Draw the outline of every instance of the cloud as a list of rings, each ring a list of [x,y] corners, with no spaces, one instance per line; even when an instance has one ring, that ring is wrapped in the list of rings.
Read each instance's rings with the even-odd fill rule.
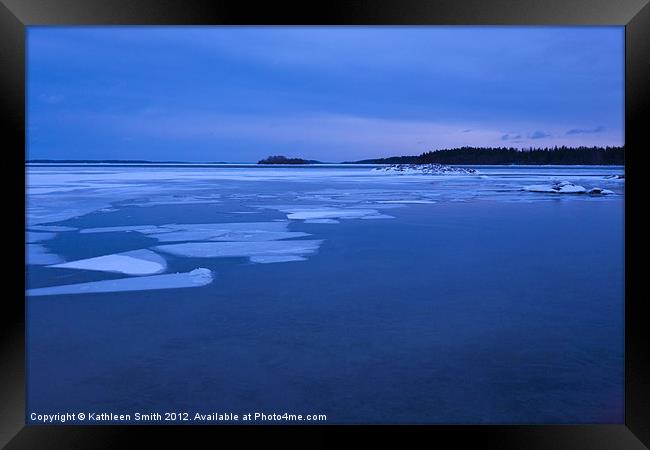
[[[597,127],[590,129],[572,129],[567,131],[566,133],[567,135],[584,134],[600,133],[604,131],[605,127],[601,126],[597,126]]]
[[[222,143],[245,143],[253,149],[262,144],[284,144],[298,148],[342,148],[353,147],[365,155],[406,153],[415,151],[416,146],[427,145],[427,148],[446,148],[464,145],[488,145],[498,142],[500,132],[489,127],[473,127],[471,135],[460,132],[464,128],[462,123],[419,120],[384,119],[371,117],[340,114],[260,115],[250,114],[230,114],[208,113],[204,111],[168,111],[149,114],[141,111],[121,114],[87,113],[68,116],[62,119],[67,125],[92,131],[94,135],[127,137],[134,140],[155,139],[191,142],[211,142],[218,146]]]
[[[416,153],[425,149],[461,146],[620,145],[623,141],[623,59],[624,29],[620,27],[396,27],[36,27],[28,29],[28,117],[30,148],[44,158],[91,147],[99,158],[178,159],[179,149],[197,160],[244,158],[254,162],[276,148],[296,149],[297,156],[330,161],[345,152],[345,159]],[[589,130],[601,123],[605,131]]]
[[[528,135],[528,138],[533,139],[541,139],[546,138],[551,136],[551,134],[547,132],[538,130]]]

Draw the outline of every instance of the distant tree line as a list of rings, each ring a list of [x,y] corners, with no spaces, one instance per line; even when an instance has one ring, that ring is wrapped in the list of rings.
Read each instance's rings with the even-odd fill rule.
[[[430,164],[483,165],[506,165],[510,164],[531,165],[624,165],[624,147],[557,147],[531,148],[523,149],[500,147],[464,147],[431,151],[423,153],[417,156],[399,156],[358,161],[355,163],[376,164]]]

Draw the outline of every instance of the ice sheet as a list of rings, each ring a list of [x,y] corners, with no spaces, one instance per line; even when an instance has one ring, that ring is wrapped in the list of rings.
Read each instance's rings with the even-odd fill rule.
[[[90,164],[82,168],[57,165],[44,166],[27,165],[27,221],[30,227],[67,220],[94,212],[119,209],[129,205],[147,206],[157,203],[217,202],[219,198],[240,199],[237,208],[253,206],[241,202],[282,198],[294,205],[297,199],[302,199],[322,203],[354,204],[373,203],[379,209],[378,202],[402,200],[420,200],[459,201],[483,198],[511,201],[521,195],[521,186],[549,185],[555,176],[588,187],[595,185],[590,180],[599,180],[597,184],[622,195],[624,187],[624,167],[618,166],[480,166],[481,176],[405,176],[374,172],[370,166],[344,166],[326,165],[308,167],[273,168],[252,166],[221,166],[189,167],[169,165],[164,167],[131,167],[109,166],[97,167]],[[263,185],[284,184],[285,191],[260,194]],[[594,201],[593,196],[571,196],[575,200]],[[536,196],[534,201],[546,201],[546,196]],[[382,203],[387,206],[400,206],[400,203]],[[318,191],[326,182],[329,187]],[[237,191],[229,190],[236,183]],[[314,187],[305,190],[306,183]],[[365,186],[361,190],[352,186]],[[63,231],[42,229],[37,231]],[[225,189],[215,193],[215,189]]]
[[[203,268],[198,268],[189,272],[131,278],[98,281],[31,289],[26,290],[27,297],[28,296],[63,295],[97,293],[154,290],[180,288],[200,287],[211,283],[213,279],[213,274],[209,269]]]
[[[162,272],[166,269],[166,262],[164,258],[150,250],[142,249],[132,251],[67,262],[53,265],[50,267],[73,269],[89,270],[120,273],[128,275],[150,275]]]

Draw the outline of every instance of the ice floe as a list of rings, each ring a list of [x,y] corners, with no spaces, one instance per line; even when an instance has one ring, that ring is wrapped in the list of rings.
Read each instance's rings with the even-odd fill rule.
[[[381,213],[376,213],[378,214],[369,215],[360,217],[360,219],[365,220],[384,219],[392,219],[396,217],[389,215]]]
[[[161,231],[147,231],[146,234],[162,242],[201,241],[209,240],[224,241],[261,241],[285,239],[308,236],[310,234],[304,233],[287,231],[288,222],[245,222],[243,223],[230,223],[167,225],[161,226]]]
[[[325,205],[330,204],[344,204],[339,207],[356,207],[369,205],[373,208],[396,208],[401,207],[407,204],[434,204],[441,194],[430,189],[355,189],[326,189],[318,191],[309,191],[296,197],[295,200],[303,201],[318,202]],[[286,208],[291,207],[287,204]]]
[[[189,272],[109,280],[105,280],[74,284],[29,289],[25,292],[29,296],[62,295],[116,292],[153,290],[199,287],[206,285],[213,281],[213,274],[209,269],[203,268],[198,268]]]
[[[150,225],[98,228],[81,230],[85,233],[98,233],[111,231],[136,231],[156,239],[160,242],[188,242],[187,244],[165,245],[156,247],[154,249],[179,256],[202,257],[251,257],[251,261],[264,263],[296,261],[305,261],[298,255],[315,252],[322,241],[287,241],[285,240],[311,236],[309,233],[288,231],[288,221],[283,219],[283,221],[228,223],[194,224],[169,224],[157,226]],[[83,268],[88,268],[89,262],[94,268],[98,262],[103,267],[113,269],[133,266],[133,262],[129,265],[125,265],[122,260],[125,256],[138,257],[128,252],[123,254],[97,258],[82,261]],[[80,261],[57,266],[71,268],[79,265]],[[93,270],[109,270],[96,268]],[[146,262],[140,265],[147,266]]]
[[[33,228],[70,219],[103,210],[121,210],[125,207],[193,203],[215,203],[240,198],[237,209],[251,207],[247,200],[266,200],[274,198],[287,198],[289,203],[306,200],[329,204],[334,203],[356,205],[371,203],[375,207],[392,205],[378,202],[400,200],[428,200],[435,195],[440,202],[457,201],[488,196],[495,199],[510,200],[520,193],[500,192],[480,188],[495,183],[506,183],[517,191],[521,186],[549,184],[549,176],[569,179],[584,186],[596,176],[604,185],[618,193],[624,182],[623,167],[597,166],[487,166],[480,168],[480,176],[389,176],[410,173],[454,174],[435,166],[431,170],[418,166],[411,170],[407,164],[402,171],[385,167],[376,171],[367,166],[326,166],[308,168],[272,168],[215,166],[195,167],[95,167],[91,165],[82,169],[76,167],[27,165],[26,175],[28,201],[26,205],[28,228],[32,231],[65,231]],[[259,183],[278,182],[278,192],[264,193]],[[304,190],[305,182],[313,187]],[[455,173],[462,168],[451,167]],[[398,206],[406,203],[393,203]]]
[[[380,215],[377,210],[371,209],[309,209],[305,210],[299,209],[294,209],[290,210],[287,210],[287,218],[291,220],[310,219],[355,219],[367,217],[371,217]]]
[[[160,227],[155,225],[139,225],[135,226],[122,226],[106,227],[88,228],[82,229],[78,232],[84,234],[97,233],[120,232],[128,232],[132,231],[141,232],[162,232],[165,230]]]
[[[166,262],[164,258],[150,250],[142,249],[120,253],[107,255],[52,265],[51,267],[58,268],[77,269],[120,273],[128,275],[150,275],[162,272],[166,269]]]
[[[438,175],[469,175],[479,173],[474,169],[470,168],[456,167],[438,164],[394,164],[389,166],[373,168],[372,171],[379,172],[383,172],[395,174],[415,174]]]
[[[311,236],[311,234],[303,232],[275,231],[261,231],[256,230],[252,231],[238,231],[230,232],[208,239],[212,241],[267,241],[288,239]]]
[[[229,241],[240,241],[275,240],[309,236],[308,233],[286,231],[289,223],[284,220],[280,222],[253,222],[231,223],[183,224],[149,225],[111,227],[82,229],[80,233],[96,233],[126,231],[133,231],[142,233],[163,242],[202,241],[208,240]]]
[[[254,256],[250,257],[250,261],[256,263],[261,263],[265,264],[272,263],[278,263],[298,261],[306,261],[307,259],[301,256],[294,255],[278,256],[274,256],[271,255],[267,256]]]
[[[327,207],[312,205],[295,206],[287,205],[271,205],[260,207],[279,210],[287,214],[287,219],[294,220],[314,220],[329,219],[333,220],[340,219],[371,219],[394,218],[380,213],[375,209],[357,208],[341,208]]]
[[[55,264],[63,262],[63,259],[59,256],[55,254],[49,252],[43,245],[39,244],[26,244],[26,265],[48,265]]]
[[[59,232],[76,231],[74,227],[48,224],[102,224],[102,212],[111,212],[110,225],[125,225],[81,229],[82,234],[132,232],[155,239],[157,245],[189,243],[205,246],[220,257],[239,255],[258,263],[301,261],[310,253],[293,253],[290,245],[309,245],[295,239],[323,238],[330,227],[308,227],[313,236],[300,230],[293,230],[304,224],[335,224],[348,219],[372,220],[393,218],[391,209],[395,208],[395,217],[409,205],[428,204],[451,202],[469,202],[483,198],[505,201],[548,201],[552,194],[587,194],[571,198],[588,200],[592,197],[608,196],[610,200],[623,197],[623,167],[480,167],[480,176],[472,169],[435,165],[395,165],[372,170],[367,166],[316,167],[312,168],[196,167],[141,168],[105,167],[101,168],[27,167],[28,184],[26,252],[28,264],[58,265],[65,261],[42,244]],[[175,220],[215,221],[220,220],[262,220],[266,222],[183,224],[129,225],[132,217],[142,217],[142,210],[132,214],[129,210],[141,206],[161,205],[159,217],[174,217],[175,210],[163,205],[216,203],[206,209],[202,219],[189,219],[183,216]],[[254,245],[277,244],[279,253],[271,253]],[[104,268],[119,265],[113,257],[99,261]],[[65,221],[91,213],[99,213],[91,220]],[[283,219],[275,212],[269,217],[261,218],[262,208],[281,212]],[[522,194],[522,186],[529,191],[550,193],[546,195]],[[142,276],[149,275],[155,268],[151,266],[138,272]],[[199,217],[200,207],[189,211],[188,217]],[[137,264],[148,266],[146,258]],[[427,175],[468,175],[436,177]],[[69,267],[80,263],[74,260]],[[411,174],[415,176],[389,176]]]
[[[326,219],[308,219],[304,221],[304,223],[311,224],[336,224],[340,223],[338,220],[325,218]]]
[[[180,204],[184,205],[191,204],[208,204],[221,203],[220,194],[201,195],[181,194],[175,195],[167,195],[153,196],[140,201],[135,201],[128,204],[130,205],[144,207],[167,205],[173,205]]]
[[[390,204],[433,204],[437,203],[436,201],[432,200],[411,200],[406,199],[402,200],[383,200],[377,201],[377,203]]]
[[[155,250],[171,254],[176,256],[202,258],[247,257],[292,257],[315,253],[321,245],[322,240],[290,240],[288,241],[233,242],[195,242],[187,243],[162,245],[154,247]]]

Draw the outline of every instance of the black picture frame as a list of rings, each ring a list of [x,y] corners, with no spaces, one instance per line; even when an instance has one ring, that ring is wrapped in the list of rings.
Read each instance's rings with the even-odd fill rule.
[[[2,121],[5,126],[3,152],[5,192],[14,201],[3,220],[10,225],[8,237],[24,235],[25,223],[25,29],[32,25],[238,25],[242,24],[313,25],[625,25],[625,125],[626,167],[625,224],[625,423],[608,425],[475,425],[396,427],[400,430],[425,432],[433,442],[451,439],[455,447],[470,444],[503,449],[510,448],[632,449],[650,446],[650,322],[641,285],[641,265],[633,263],[642,257],[640,239],[646,223],[641,210],[641,154],[650,151],[645,138],[650,96],[650,7],[647,0],[446,0],[440,1],[394,0],[322,1],[285,4],[223,0],[2,0],[0,7],[0,50]],[[0,444],[9,448],[127,448],[136,437],[171,443],[218,433],[237,433],[238,439],[250,436],[251,427],[213,426],[25,426],[25,303],[24,240],[9,238],[5,243],[9,253],[6,272],[11,288],[5,294],[2,304],[0,395]],[[300,431],[309,430],[321,437],[337,426],[300,426]],[[271,437],[288,427],[253,426]],[[366,427],[375,432],[380,427]]]

